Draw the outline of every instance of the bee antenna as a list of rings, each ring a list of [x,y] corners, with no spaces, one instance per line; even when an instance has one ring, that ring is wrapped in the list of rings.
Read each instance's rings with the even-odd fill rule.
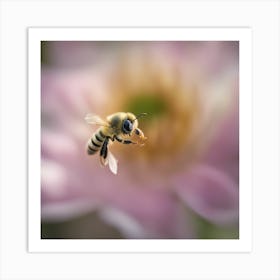
[[[143,116],[148,115],[147,113],[140,113],[140,114],[136,116],[136,117],[133,121],[133,122],[137,119],[138,119]]]

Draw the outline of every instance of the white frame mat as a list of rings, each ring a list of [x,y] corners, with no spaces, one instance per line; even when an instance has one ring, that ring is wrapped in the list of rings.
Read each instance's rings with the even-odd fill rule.
[[[250,28],[216,28],[156,27],[117,27],[105,28],[100,27],[96,28],[28,28],[28,108],[29,112],[28,119],[28,205],[28,252],[157,252],[161,253],[168,252],[250,252],[252,243],[252,48],[251,44],[252,32]],[[120,41],[131,41],[138,40],[155,41],[159,40],[172,41],[188,40],[207,41],[239,41],[240,61],[239,81],[240,111],[240,200],[239,239],[227,240],[190,240],[184,239],[170,240],[67,240],[41,239],[40,188],[40,155],[41,151],[40,134],[40,91],[41,84],[40,77],[41,66],[40,57],[40,41],[54,41],[56,40],[67,40]]]

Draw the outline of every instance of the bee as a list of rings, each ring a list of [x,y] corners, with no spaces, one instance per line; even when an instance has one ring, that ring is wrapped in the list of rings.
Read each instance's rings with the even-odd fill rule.
[[[123,144],[138,144],[142,146],[147,138],[145,137],[143,132],[138,128],[138,119],[147,113],[142,113],[136,116],[132,113],[128,112],[118,112],[108,116],[105,121],[97,115],[91,114],[87,114],[85,118],[87,123],[92,124],[100,125],[101,127],[97,129],[87,143],[87,155],[93,155],[99,152],[100,157],[100,161],[103,166],[109,165],[110,170],[115,174],[117,173],[117,160],[113,155],[108,148],[110,144],[116,140]]]

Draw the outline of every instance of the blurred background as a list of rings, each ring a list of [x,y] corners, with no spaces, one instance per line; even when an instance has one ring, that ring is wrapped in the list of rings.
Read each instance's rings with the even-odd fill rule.
[[[183,41],[162,42],[62,41],[41,41],[41,238],[114,239],[122,238],[153,239],[235,239],[239,237],[239,43],[235,41]],[[118,175],[111,174],[109,168],[100,166],[98,155],[88,156],[86,152],[86,143],[98,127],[86,123],[84,119],[89,112],[104,118],[118,111],[149,114],[139,120],[139,126],[148,138],[145,146],[114,144],[109,148],[118,160]]]

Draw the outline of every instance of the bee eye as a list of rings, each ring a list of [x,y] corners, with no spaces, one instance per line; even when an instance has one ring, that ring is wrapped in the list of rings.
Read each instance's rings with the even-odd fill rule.
[[[133,125],[131,121],[129,120],[125,120],[123,123],[123,132],[127,134],[131,132],[133,129]]]
[[[140,135],[140,133],[138,129],[136,129],[135,132],[136,135]]]

